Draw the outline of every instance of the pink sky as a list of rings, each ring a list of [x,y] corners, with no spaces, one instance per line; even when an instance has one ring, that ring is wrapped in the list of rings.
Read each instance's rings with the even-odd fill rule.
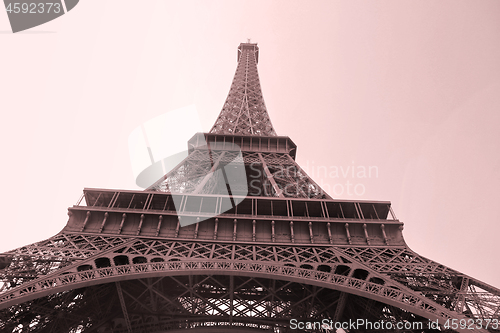
[[[3,129],[0,133],[2,152],[2,178],[0,252],[48,238],[65,227],[67,207],[76,203],[84,187],[135,189],[128,151],[128,135],[143,122],[174,109],[195,104],[206,132],[213,124],[228,93],[236,65],[236,46],[250,38],[260,46],[259,70],[265,102],[278,135],[288,135],[298,146],[297,161],[312,173],[313,165],[340,168],[377,166],[378,174],[368,178],[314,175],[314,179],[328,187],[349,182],[364,189],[364,195],[330,195],[344,199],[390,200],[399,219],[405,223],[404,235],[409,246],[418,253],[500,288],[498,259],[500,164],[498,145],[500,141],[500,1],[492,1],[224,1],[148,1],[111,0],[105,1],[81,1],[73,11],[54,21],[19,34],[11,34],[6,12],[0,12],[0,36],[1,54],[0,91]]]

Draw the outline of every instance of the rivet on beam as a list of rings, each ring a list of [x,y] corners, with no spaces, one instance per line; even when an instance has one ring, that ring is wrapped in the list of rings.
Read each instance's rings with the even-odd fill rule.
[[[389,243],[385,230],[385,225],[383,224],[381,224],[381,228],[385,243],[387,244],[385,245],[389,245]]]
[[[350,244],[352,244],[351,239],[350,233],[349,230],[349,224],[347,223],[346,222],[345,226],[348,242]]]
[[[100,228],[98,232],[101,233],[104,227],[106,221],[109,215],[108,212],[105,212],[103,221]]]
[[[198,235],[199,227],[200,218],[198,217],[197,216],[197,221],[195,226],[194,239],[197,239]]]
[[[141,230],[144,219],[144,214],[141,214],[140,218],[140,222],[138,227],[137,230],[136,235],[139,235]]]
[[[158,236],[160,231],[161,226],[163,218],[162,214],[161,216],[160,214],[158,224],[156,232],[156,236]]]
[[[308,223],[309,227],[310,239],[312,245],[314,242],[314,240],[312,227],[312,223],[311,221]]]
[[[364,233],[366,238],[367,244],[370,245],[371,245],[370,242],[367,230],[367,225],[365,224],[367,223],[363,224]]]
[[[126,217],[126,215],[124,212],[122,215],[122,219],[119,227],[118,234],[120,234],[122,230]]]
[[[333,244],[333,240],[331,230],[331,223],[329,222],[327,223],[327,227],[329,238],[330,245],[331,244]]]
[[[272,242],[275,242],[275,221],[273,221],[271,222],[272,230]]]
[[[82,227],[80,231],[83,231],[91,215],[91,212],[89,211],[87,211],[85,220],[84,221]]]
[[[175,237],[178,237],[180,226],[180,222],[181,218],[182,217],[178,216],[178,219],[175,232]]]
[[[252,222],[253,228],[252,239],[255,243],[256,239],[256,220],[253,220]]]
[[[293,221],[290,221],[290,225],[291,237],[291,242],[294,243],[295,241],[294,236]]]
[[[234,219],[233,224],[234,224],[233,231],[233,241],[236,241],[237,235],[237,219]]]
[[[216,218],[215,221],[214,234],[214,238],[212,239],[216,240],[217,239],[218,223],[218,218]]]

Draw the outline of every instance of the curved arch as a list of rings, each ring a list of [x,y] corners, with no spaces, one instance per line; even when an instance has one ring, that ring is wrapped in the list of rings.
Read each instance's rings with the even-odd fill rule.
[[[105,257],[101,257],[94,260],[97,269],[98,268],[111,267],[111,261],[109,258]]]
[[[93,268],[93,266],[89,264],[84,264],[79,266],[78,265],[77,270],[79,272],[92,270]]]
[[[142,256],[137,256],[132,259],[133,264],[136,264],[147,263],[147,261],[146,257]]]
[[[155,257],[153,258],[149,261],[153,263],[158,262],[163,262],[165,261],[164,258],[159,257]]]
[[[49,276],[42,280],[34,281],[13,289],[0,297],[0,309],[22,302],[73,289],[112,282],[152,277],[211,274],[224,275],[239,275],[244,274],[248,276],[282,280],[307,284],[341,291],[375,300],[401,308],[431,320],[438,320],[443,323],[448,318],[454,318],[456,314],[434,303],[423,296],[419,297],[403,290],[394,289],[389,286],[377,284],[338,274],[277,265],[270,263],[258,263],[218,261],[205,262],[201,261],[187,261],[185,262],[165,262],[124,265],[79,272],[69,272],[65,275]]]
[[[319,271],[326,272],[328,272],[326,273],[331,272],[332,269],[331,266],[323,264],[319,265],[318,264],[317,270]]]
[[[385,285],[385,281],[384,280],[377,277],[373,277],[369,279],[369,283],[370,282],[383,285],[384,283]]]
[[[355,269],[352,275],[355,278],[363,280],[366,280],[369,274],[369,272],[367,270],[358,268],[359,269]]]
[[[113,258],[113,260],[115,265],[118,266],[122,266],[129,265],[130,261],[128,256],[126,255],[118,255]]]
[[[338,265],[335,269],[335,274],[346,276],[348,276],[351,270],[351,268],[349,266],[345,265]]]

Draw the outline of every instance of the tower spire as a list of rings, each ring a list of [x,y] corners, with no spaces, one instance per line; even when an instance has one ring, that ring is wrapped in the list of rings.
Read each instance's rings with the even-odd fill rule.
[[[228,95],[221,111],[214,125],[210,131],[213,134],[229,134],[259,136],[275,136],[277,135],[273,127],[265,105],[259,79],[257,68],[259,49],[256,43],[250,43],[249,39],[247,43],[241,43],[238,48],[238,64],[234,78]]]
[[[272,125],[263,100],[257,68],[259,49],[256,43],[241,43],[238,48],[238,66],[227,98],[217,120],[209,133],[198,133],[189,142],[189,157],[147,189],[161,192],[226,195],[290,198],[325,199],[331,197],[317,185],[295,161],[296,146],[290,138],[277,135]]]

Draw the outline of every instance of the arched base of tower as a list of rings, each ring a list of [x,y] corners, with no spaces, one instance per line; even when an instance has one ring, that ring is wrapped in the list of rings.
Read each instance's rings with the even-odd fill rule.
[[[338,327],[344,327],[347,332],[396,332],[396,323],[404,323],[400,332],[430,332],[428,320],[396,307],[366,298],[336,290],[289,281],[241,276],[217,275],[188,275],[148,278],[113,282],[61,292],[0,310],[0,327],[3,332],[71,332],[120,333],[165,332],[239,332],[243,333],[258,332],[335,332]],[[365,324],[360,324],[359,319],[363,319]]]

